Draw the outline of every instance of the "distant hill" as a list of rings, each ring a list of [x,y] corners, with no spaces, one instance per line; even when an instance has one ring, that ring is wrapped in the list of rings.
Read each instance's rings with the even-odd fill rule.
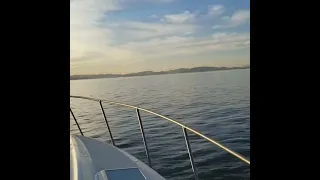
[[[172,70],[156,72],[150,71],[146,71],[134,73],[124,74],[106,74],[86,75],[74,75],[70,76],[70,80],[89,79],[108,78],[124,77],[143,76],[155,75],[168,74],[186,73],[199,72],[216,71],[223,70],[242,69],[248,69],[251,67],[249,66],[244,66],[242,67],[203,67],[185,68],[181,68]]]

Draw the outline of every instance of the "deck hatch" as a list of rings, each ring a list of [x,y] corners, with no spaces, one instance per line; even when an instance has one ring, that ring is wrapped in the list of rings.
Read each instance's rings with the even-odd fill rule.
[[[124,169],[120,169],[104,170],[100,172],[96,175],[96,179],[101,179],[114,180],[147,180],[138,168],[126,168]],[[104,178],[101,178],[102,177]]]

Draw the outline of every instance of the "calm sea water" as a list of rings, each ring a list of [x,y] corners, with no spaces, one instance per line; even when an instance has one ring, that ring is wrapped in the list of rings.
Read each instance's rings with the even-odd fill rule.
[[[110,100],[138,106],[151,110],[179,121],[191,127],[216,140],[235,151],[250,159],[250,69],[245,70],[234,70],[196,73],[150,76],[70,81],[71,94]],[[184,180],[193,179],[193,174],[191,168],[181,127],[149,114],[141,112],[153,168],[168,180]],[[191,145],[194,155],[195,164],[201,180],[222,179],[229,180],[250,179],[250,167],[246,164],[214,145],[189,132]],[[104,103],[105,110],[116,145],[143,161],[147,163],[146,157],[135,110],[111,105]],[[71,99],[70,103],[73,110],[85,135],[94,138],[110,143],[108,132],[100,108],[99,103],[80,99]],[[70,114],[70,133],[79,134],[78,130]]]

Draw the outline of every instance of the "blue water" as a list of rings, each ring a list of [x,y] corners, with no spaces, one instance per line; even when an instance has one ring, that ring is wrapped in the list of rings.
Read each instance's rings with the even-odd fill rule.
[[[250,159],[250,69],[234,70],[194,73],[150,76],[83,80],[70,81],[71,94],[110,100],[138,106],[151,110],[179,121],[197,130]],[[144,126],[152,163],[154,169],[168,180],[184,180],[193,179],[193,174],[191,168],[181,127],[149,114],[141,112],[142,121]],[[194,155],[195,164],[201,180],[222,179],[229,180],[250,179],[250,167],[240,160],[216,146],[189,132],[191,145]],[[104,103],[105,110],[116,145],[143,161],[147,163],[146,157],[135,110],[111,105]],[[74,113],[77,118],[85,136],[92,137],[110,143],[110,140],[100,107],[99,103],[80,99],[71,99],[70,103]],[[70,114],[71,134],[80,134]]]

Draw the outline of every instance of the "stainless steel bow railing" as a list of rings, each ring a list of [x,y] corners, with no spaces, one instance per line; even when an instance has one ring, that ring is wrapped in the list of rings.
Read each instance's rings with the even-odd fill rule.
[[[164,116],[149,110],[131,105],[121,103],[112,101],[96,99],[96,98],[87,97],[81,96],[72,96],[72,95],[69,97],[73,98],[84,99],[99,102],[108,130],[111,139],[112,145],[116,146],[114,142],[110,127],[107,120],[102,103],[103,102],[111,104],[117,105],[134,109],[136,109],[137,116],[145,149],[146,154],[149,166],[152,167],[149,152],[142,122],[140,114],[140,110],[154,115],[162,118],[169,121],[182,127],[189,156],[192,169],[196,180],[199,180],[198,175],[196,169],[194,165],[193,157],[191,147],[189,141],[187,130],[188,130],[201,137],[218,146],[241,160],[249,165],[250,165],[250,161],[245,158],[239,154],[233,151],[216,141],[191,128],[177,121]],[[83,133],[78,122],[77,121],[73,112],[70,107],[70,111],[81,134],[83,137]]]

